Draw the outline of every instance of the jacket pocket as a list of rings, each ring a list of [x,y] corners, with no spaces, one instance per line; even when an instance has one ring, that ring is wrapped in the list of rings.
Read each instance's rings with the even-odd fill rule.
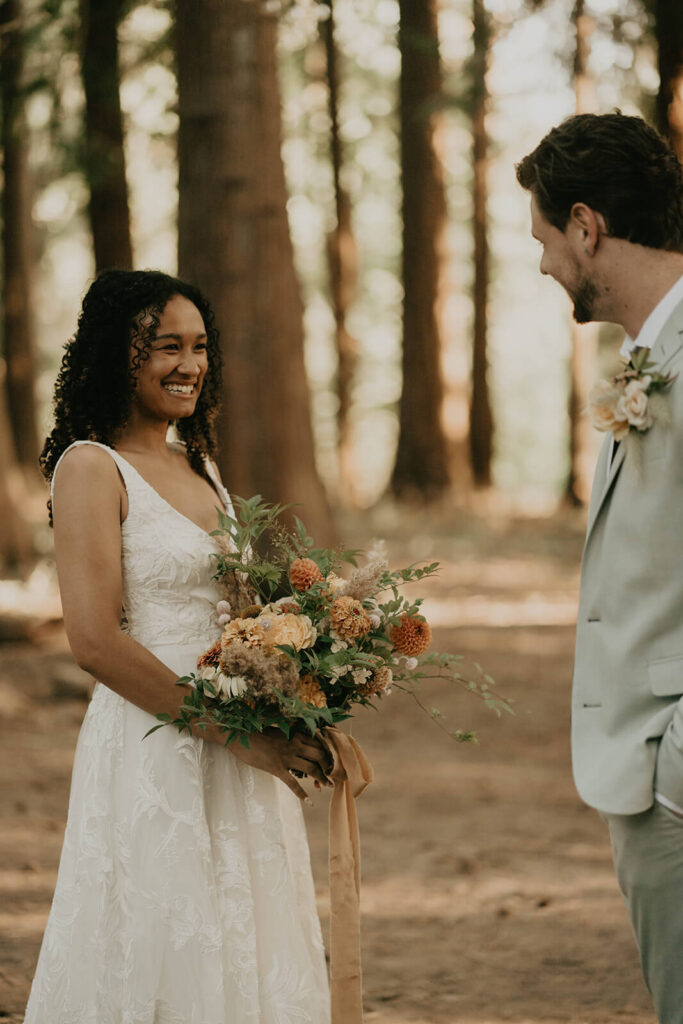
[[[660,696],[683,695],[683,654],[672,657],[658,659],[648,663],[648,672],[650,684],[653,694]]]

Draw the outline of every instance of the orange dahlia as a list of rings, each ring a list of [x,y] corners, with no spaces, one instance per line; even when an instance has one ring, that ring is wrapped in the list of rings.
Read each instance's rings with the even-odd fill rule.
[[[278,606],[278,611],[283,614],[292,614],[296,615],[300,614],[301,610],[298,604],[294,601],[290,601],[288,602],[284,602]]]
[[[323,576],[317,564],[311,558],[299,558],[292,562],[290,566],[289,575],[290,580],[295,589],[301,592],[308,590],[314,584],[322,580]]]
[[[392,670],[387,666],[380,666],[366,682],[357,688],[357,692],[364,696],[372,696],[385,692],[390,688],[393,678]]]
[[[344,640],[352,640],[367,633],[371,627],[371,621],[361,602],[349,596],[342,596],[335,599],[330,609],[330,620],[331,626],[339,637]]]
[[[389,636],[395,650],[408,657],[415,657],[425,652],[430,645],[432,637],[430,626],[425,620],[413,616],[403,615],[399,626],[392,627]]]
[[[214,643],[214,645],[202,654],[197,660],[197,669],[209,666],[215,666],[219,664],[221,651],[221,641],[220,639]]]
[[[300,678],[297,689],[298,695],[303,702],[318,708],[327,707],[327,702],[325,694],[319,684],[318,680],[312,674],[308,674]]]

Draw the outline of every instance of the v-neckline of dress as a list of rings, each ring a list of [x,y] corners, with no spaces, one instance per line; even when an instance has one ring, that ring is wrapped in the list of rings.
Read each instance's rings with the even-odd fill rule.
[[[135,466],[118,451],[112,448],[116,455],[124,461],[143,483],[165,506],[173,511],[178,517],[191,525],[206,537],[211,537],[211,532],[206,530],[193,520],[181,512],[166,499],[162,496],[158,490],[151,484],[146,479]],[[225,501],[217,490],[216,496],[225,509]]]

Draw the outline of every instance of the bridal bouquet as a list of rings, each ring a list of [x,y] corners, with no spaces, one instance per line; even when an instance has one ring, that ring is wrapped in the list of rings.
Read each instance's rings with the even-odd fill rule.
[[[409,692],[421,707],[445,729],[439,710],[426,708],[418,694],[419,681],[427,677],[440,677],[463,686],[480,697],[498,714],[510,707],[490,689],[492,680],[479,669],[477,680],[465,679],[458,670],[460,655],[430,652],[431,628],[420,611],[423,598],[409,599],[400,593],[401,586],[428,578],[438,571],[439,563],[415,564],[391,572],[381,547],[370,551],[361,566],[358,552],[316,548],[303,523],[296,518],[294,530],[284,529],[281,518],[286,506],[266,504],[257,496],[249,499],[234,498],[235,515],[219,512],[219,528],[213,533],[219,545],[215,577],[222,585],[225,597],[216,606],[221,637],[198,658],[196,672],[177,681],[192,687],[175,719],[165,714],[156,715],[162,725],[172,724],[181,731],[212,723],[226,733],[226,744],[237,739],[248,748],[250,735],[275,726],[288,737],[298,730],[315,734],[318,729],[351,717],[353,705],[373,705],[395,688]],[[471,740],[474,734],[457,730],[449,733],[457,740]],[[346,579],[340,572],[344,563],[352,568]]]

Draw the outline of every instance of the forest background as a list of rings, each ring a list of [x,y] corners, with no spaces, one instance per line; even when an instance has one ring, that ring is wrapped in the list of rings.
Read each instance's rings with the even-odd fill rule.
[[[485,509],[491,499],[544,514],[563,502],[585,504],[597,442],[583,413],[601,350],[613,359],[619,331],[572,327],[567,300],[559,287],[539,278],[536,245],[529,237],[528,198],[515,184],[514,165],[554,123],[576,110],[639,113],[656,123],[681,151],[683,11],[677,0],[176,0],[6,0],[0,3],[3,269],[0,483],[0,560],[10,572],[50,548],[35,462],[50,419],[50,398],[63,344],[73,331],[81,297],[96,270],[108,266],[156,267],[194,280],[214,303],[226,359],[225,408],[220,427],[223,474],[234,491],[297,501],[313,529],[331,536],[330,509],[365,509],[387,500],[437,502],[444,510]]]
[[[56,880],[76,738],[94,682],[73,663],[64,634],[38,460],[63,345],[73,332],[82,296],[98,268],[156,267],[195,281],[214,304],[225,357],[225,408],[220,424],[221,469],[230,490],[295,503],[318,538],[365,547],[374,535],[386,537],[392,566],[424,558],[443,562],[423,608],[436,633],[436,646],[483,664],[516,712],[499,721],[463,692],[424,688],[450,724],[477,730],[480,744],[456,745],[399,695],[355,719],[354,731],[375,767],[375,781],[359,802],[363,847],[362,922],[366,1019],[377,1024],[550,1024],[653,1024],[602,822],[577,799],[571,779],[568,714],[580,555],[591,474],[599,440],[584,414],[589,386],[617,358],[619,330],[573,325],[564,290],[538,273],[540,252],[530,236],[528,197],[515,183],[514,165],[555,124],[575,111],[639,113],[660,127],[683,156],[683,2],[675,0],[0,0],[1,249],[0,378],[0,779],[0,979],[0,1020],[20,1024]],[[320,915],[327,924],[326,826],[319,795],[307,816]]]

